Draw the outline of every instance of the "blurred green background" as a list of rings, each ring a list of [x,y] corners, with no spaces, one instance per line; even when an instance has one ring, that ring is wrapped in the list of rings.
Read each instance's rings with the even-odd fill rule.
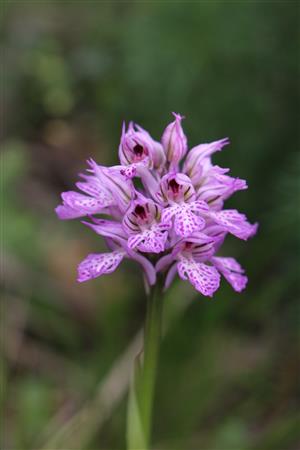
[[[165,299],[165,321],[168,325],[161,353],[154,419],[153,448],[179,450],[295,450],[300,448],[299,419],[299,241],[300,169],[297,115],[299,111],[297,58],[299,15],[299,2],[200,1],[196,2],[3,2],[1,20],[1,49],[4,56],[1,89],[2,122],[1,139],[3,261],[1,275],[6,301],[2,302],[1,327],[3,342],[1,354],[2,449],[125,449],[126,388],[128,368],[132,361],[126,349],[144,322],[145,304],[141,275],[134,264],[125,263],[112,275],[81,285],[76,283],[76,265],[90,252],[103,251],[103,242],[78,221],[59,222],[54,213],[61,191],[73,188],[78,173],[86,168],[85,160],[90,157],[103,164],[115,164],[122,120],[135,120],[159,139],[174,110],[185,115],[184,127],[191,146],[229,136],[232,144],[213,159],[218,165],[232,168],[232,174],[248,180],[249,190],[235,195],[227,204],[245,212],[251,221],[261,223],[258,235],[248,244],[229,238],[223,254],[235,256],[247,270],[249,284],[245,293],[237,294],[224,282],[212,301],[203,298],[185,283],[177,280]]]

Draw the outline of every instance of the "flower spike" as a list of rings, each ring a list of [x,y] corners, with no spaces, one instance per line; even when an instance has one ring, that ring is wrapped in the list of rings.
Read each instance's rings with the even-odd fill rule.
[[[176,274],[182,279],[190,282],[193,287],[204,296],[212,297],[219,287],[221,275],[226,279],[236,292],[241,292],[246,286],[248,280],[243,268],[234,258],[217,255],[228,233],[242,240],[247,240],[257,232],[258,224],[250,224],[245,215],[234,209],[224,209],[224,202],[237,191],[247,189],[246,181],[229,175],[229,170],[213,164],[211,158],[214,153],[222,150],[229,142],[228,137],[209,143],[197,145],[188,152],[187,139],[182,128],[183,116],[173,113],[174,119],[165,129],[160,142],[154,140],[146,130],[132,122],[127,126],[123,123],[119,148],[120,165],[109,167],[99,166],[92,158],[88,162],[88,174],[81,174],[76,186],[82,192],[70,191],[62,193],[62,204],[56,208],[56,214],[62,220],[86,218],[81,222],[98,235],[103,237],[109,249],[108,253],[91,253],[78,265],[78,281],[82,282],[113,272],[126,257],[139,263],[143,271],[147,287],[152,286],[156,283],[156,275],[159,271],[164,276],[165,288],[169,287]]]

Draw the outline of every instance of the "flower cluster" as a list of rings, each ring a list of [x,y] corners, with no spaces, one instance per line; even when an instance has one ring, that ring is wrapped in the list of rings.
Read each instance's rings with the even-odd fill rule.
[[[177,273],[182,279],[187,280],[200,292],[206,296],[212,296],[219,287],[221,273],[238,293],[246,286],[247,279],[240,264],[234,258],[215,256],[228,233],[245,240],[256,234],[257,224],[251,225],[244,215],[233,209],[223,209],[224,201],[236,191],[247,189],[246,181],[228,175],[229,170],[212,164],[211,155],[220,150],[229,143],[227,138],[205,144],[201,144],[188,151],[187,139],[183,131],[181,123],[183,117],[174,113],[174,121],[167,126],[160,142],[153,140],[149,133],[136,124],[130,123],[127,129],[123,126],[119,150],[120,165],[109,167],[100,166],[92,160],[88,161],[89,168],[86,174],[81,174],[81,180],[75,186],[84,193],[72,191],[62,193],[62,204],[55,209],[58,216],[62,220],[87,217],[88,221],[82,221],[96,233],[104,237],[110,252],[90,254],[78,266],[78,281],[82,282],[114,271],[124,258],[131,258],[141,264],[148,285],[155,285],[157,273],[162,272],[165,276],[165,287],[168,287]]]

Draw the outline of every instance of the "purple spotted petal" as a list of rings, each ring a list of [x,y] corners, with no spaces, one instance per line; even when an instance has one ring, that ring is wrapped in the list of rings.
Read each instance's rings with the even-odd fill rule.
[[[124,257],[125,253],[124,251],[115,251],[111,253],[91,254],[79,264],[78,269],[78,282],[83,282],[95,278],[104,274],[108,274],[113,272],[118,266]]]
[[[201,217],[194,214],[190,208],[186,207],[185,208],[181,207],[175,216],[174,223],[174,228],[177,235],[184,237],[190,236],[193,232],[202,230],[205,226],[205,220]]]
[[[179,212],[180,211],[180,207],[177,205],[176,205],[164,209],[162,212],[162,219],[161,219],[163,223],[170,223],[175,214]]]
[[[184,280],[188,280],[194,286],[196,290],[202,293],[203,295],[212,297],[215,291],[219,288],[220,282],[220,274],[213,266],[209,266],[205,264],[201,263],[196,263],[193,259],[182,258],[180,262],[177,265],[178,273],[180,277]]]
[[[109,199],[101,198],[96,198],[84,195],[74,191],[70,191],[62,193],[63,205],[59,205],[56,209],[56,213],[60,219],[70,219],[79,217],[83,217],[87,215],[101,213],[105,207],[107,207],[110,203]]]
[[[240,265],[234,258],[230,257],[213,257],[211,260],[214,265],[221,273],[231,285],[235,291],[240,292],[246,287],[248,280],[247,276],[244,275],[244,269]]]
[[[168,237],[167,231],[162,231],[157,227],[153,227],[150,229],[142,232],[131,236],[128,240],[128,247],[132,249],[136,248],[141,251],[149,253],[160,253],[164,251],[166,246],[166,242]]]
[[[175,232],[178,236],[185,237],[189,236],[196,231],[199,231],[203,229],[205,225],[205,220],[201,217],[193,213],[193,211],[199,212],[202,211],[207,211],[207,205],[203,202],[194,202],[190,204],[175,205],[164,209],[162,213],[162,223],[170,223],[174,216],[174,228]]]
[[[229,232],[235,236],[241,239],[246,240],[251,237],[256,233],[258,225],[256,224],[250,224],[247,220],[246,216],[240,213],[236,210],[230,209],[232,210],[225,210],[217,212],[210,212],[208,216],[218,224],[222,226]]]
[[[83,182],[81,181],[76,183],[77,188],[87,194],[100,200],[104,203],[108,205],[113,203],[113,198],[111,194],[109,192],[103,185],[98,178],[94,176],[90,176],[83,174],[80,176],[86,180]]]
[[[200,214],[203,213],[207,212],[209,209],[208,205],[205,201],[201,200],[196,200],[190,204],[190,209],[194,212],[196,212]]]
[[[137,168],[137,164],[131,164],[126,167],[125,165],[123,168],[120,169],[121,176],[122,175],[127,179],[131,179],[135,177],[136,176]]]

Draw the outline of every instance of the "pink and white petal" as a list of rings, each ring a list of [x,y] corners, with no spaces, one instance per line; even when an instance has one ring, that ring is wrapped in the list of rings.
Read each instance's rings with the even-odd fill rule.
[[[121,175],[122,175],[127,179],[131,179],[135,177],[136,175],[137,169],[136,164],[131,164],[127,166],[123,166],[120,170]]]
[[[133,249],[137,248],[139,244],[143,241],[144,238],[143,233],[139,233],[134,235],[133,235],[129,237],[128,241],[128,245],[129,249],[133,250]]]
[[[203,263],[196,263],[193,259],[181,258],[177,266],[179,276],[184,280],[188,279],[190,283],[194,286],[196,290],[202,293],[203,295],[212,297],[215,291],[219,288],[220,282],[220,275],[214,266],[209,266]]]
[[[87,196],[74,191],[68,191],[61,194],[64,204],[74,209],[80,211],[84,215],[89,214],[93,214],[101,212],[103,208],[108,205],[104,203],[100,200],[102,199],[97,199],[93,197]]]
[[[177,235],[184,237],[190,236],[193,232],[202,230],[205,226],[205,220],[201,217],[195,215],[190,209],[186,208],[182,208],[175,216],[174,224],[174,228]]]
[[[248,280],[247,276],[244,274],[244,270],[238,262],[234,258],[228,257],[213,257],[211,260],[214,265],[231,285],[235,291],[240,292],[246,287]]]
[[[74,209],[69,206],[65,205],[60,205],[55,208],[55,211],[59,219],[64,220],[69,220],[77,218],[82,217],[86,214]]]
[[[163,209],[161,218],[161,222],[164,223],[169,223],[172,219],[175,214],[179,212],[180,212],[180,207],[176,205],[174,206],[173,206]]]
[[[162,222],[158,223],[155,227],[158,231],[162,232],[163,231],[169,230],[173,227],[172,226],[171,222]]]
[[[236,292],[240,292],[245,289],[246,286],[248,282],[248,279],[246,275],[237,274],[232,272],[224,272],[223,275],[225,278],[231,285]]]
[[[165,250],[168,234],[166,231],[162,232],[156,229],[150,229],[152,230],[147,230],[142,233],[141,234],[143,238],[142,241],[137,247],[141,252],[159,253],[163,252]]]
[[[243,214],[234,209],[227,209],[229,210],[224,210],[216,213],[212,213],[212,217],[217,219],[218,221],[222,222],[222,225],[228,225],[228,226],[232,225],[232,223],[240,222],[244,222],[246,220],[246,216]]]
[[[220,271],[225,270],[233,271],[239,273],[244,273],[244,270],[238,262],[237,260],[231,257],[214,257],[213,256],[212,261],[214,264]]]
[[[83,177],[87,180],[85,182],[81,182],[81,181],[76,183],[77,188],[89,195],[98,199],[105,205],[108,206],[113,203],[113,199],[111,195],[101,184],[100,180],[93,176],[85,176]]]
[[[199,213],[204,213],[208,211],[209,211],[209,207],[207,203],[205,201],[201,200],[196,200],[190,204],[190,209],[191,207],[192,211]]]
[[[251,237],[255,234],[257,230],[258,224],[250,224],[247,220],[246,216],[240,213],[236,210],[222,210],[224,211],[213,212],[209,212],[208,216],[212,219],[218,224],[223,226],[226,230],[237,237],[241,239],[246,240]]]
[[[113,272],[118,266],[124,257],[125,253],[122,249],[122,251],[115,251],[111,253],[93,254],[88,255],[78,266],[78,282],[83,282],[95,278],[104,274],[108,274]]]

